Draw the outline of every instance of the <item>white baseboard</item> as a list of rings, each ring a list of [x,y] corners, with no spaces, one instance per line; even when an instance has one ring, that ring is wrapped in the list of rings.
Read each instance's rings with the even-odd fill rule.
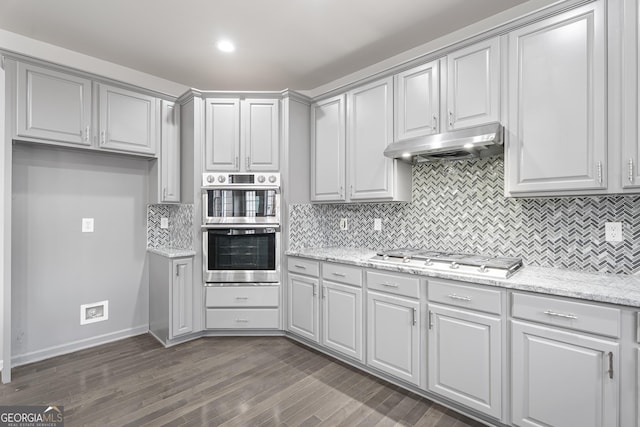
[[[84,339],[28,353],[12,356],[12,367],[19,366],[39,361],[61,355],[93,347],[126,338],[147,333],[149,330],[148,325],[144,325],[97,336]]]

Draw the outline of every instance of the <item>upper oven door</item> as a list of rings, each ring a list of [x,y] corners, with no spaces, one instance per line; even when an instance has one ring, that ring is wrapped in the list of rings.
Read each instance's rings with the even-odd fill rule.
[[[280,224],[279,190],[273,188],[267,189],[247,188],[203,188],[203,224]]]

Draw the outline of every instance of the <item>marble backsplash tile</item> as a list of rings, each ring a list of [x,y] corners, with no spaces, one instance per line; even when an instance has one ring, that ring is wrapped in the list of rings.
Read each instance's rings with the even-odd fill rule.
[[[413,202],[407,203],[293,205],[289,207],[289,247],[293,249],[323,246],[353,246],[373,249],[395,247],[426,247],[439,250],[478,253],[489,255],[522,257],[526,264],[586,271],[631,274],[640,271],[640,196],[617,196],[513,199],[503,196],[503,157],[460,162],[425,163],[413,167]],[[619,221],[623,223],[624,241],[619,243],[605,242],[604,222]],[[348,218],[349,228],[346,232],[339,229],[339,218]],[[373,231],[374,218],[382,218],[382,231]]]
[[[193,212],[194,206],[191,204],[181,204],[177,205],[169,204],[155,204],[147,206],[147,246],[153,248],[165,248],[169,247],[179,249],[193,249]],[[168,223],[169,227],[165,229],[160,228],[160,222],[163,217],[168,218]]]

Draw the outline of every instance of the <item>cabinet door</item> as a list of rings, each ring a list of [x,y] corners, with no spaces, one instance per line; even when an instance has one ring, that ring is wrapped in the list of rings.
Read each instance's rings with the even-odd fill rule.
[[[518,321],[512,321],[512,400],[513,424],[518,426],[589,427],[605,427],[618,425],[618,391],[619,360],[618,343]]]
[[[205,161],[204,168],[208,171],[240,171],[240,103],[238,99],[207,99],[205,107]]]
[[[279,165],[279,101],[272,99],[263,100],[257,99],[247,99],[242,101],[242,111],[241,115],[242,129],[241,135],[244,161],[246,171],[278,171]]]
[[[640,10],[637,0],[624,0],[624,27],[623,80],[624,95],[623,120],[624,125],[623,130],[622,153],[621,161],[622,165],[621,184],[623,188],[628,189],[640,188],[640,134],[639,130],[640,116],[640,110],[638,106],[640,85],[640,31]]]
[[[367,299],[367,363],[371,366],[403,380],[419,385],[420,341],[419,303],[416,301],[369,291]]]
[[[429,390],[481,412],[499,419],[501,415],[502,391],[502,364],[501,321],[499,317],[482,314],[467,310],[450,308],[434,304],[429,304],[428,379]]]
[[[312,341],[319,342],[319,316],[318,305],[319,279],[306,277],[290,274],[288,277],[288,330]]]
[[[99,148],[106,149],[154,155],[156,153],[157,115],[157,108],[158,100],[154,97],[123,89],[101,84],[99,88]]]
[[[322,285],[323,315],[322,344],[325,346],[363,362],[362,354],[362,289],[335,283],[325,280]]]
[[[50,140],[86,146],[91,146],[91,104],[92,88],[90,80],[27,64],[17,63],[17,136]]]
[[[160,201],[164,202],[180,202],[180,113],[179,104],[163,100],[161,103],[161,165],[160,171],[161,191]]]
[[[369,84],[350,91],[347,96],[348,115],[348,151],[347,162],[349,173],[349,199],[354,200],[389,199],[393,198],[394,160],[383,155],[385,148],[392,142],[393,134],[393,114],[392,77]]]
[[[171,338],[188,333],[193,332],[193,268],[192,259],[183,259],[173,260],[172,300],[171,301]]]
[[[395,106],[394,110],[395,114],[394,126],[395,132],[395,140],[402,140],[420,136],[434,134],[439,132],[439,110],[440,106],[439,85],[439,61],[432,62],[400,73],[394,77]]]
[[[446,122],[449,130],[453,130],[493,122],[500,121],[500,43],[497,37],[454,52],[447,57],[447,113]]]
[[[311,201],[345,201],[345,165],[346,148],[345,143],[346,134],[345,115],[345,95],[340,95],[312,105],[311,110]]]
[[[598,1],[511,32],[509,36],[509,90],[508,149],[505,162],[508,170],[506,185],[510,194],[532,192],[548,192],[572,190],[606,189],[606,71],[604,2]]]

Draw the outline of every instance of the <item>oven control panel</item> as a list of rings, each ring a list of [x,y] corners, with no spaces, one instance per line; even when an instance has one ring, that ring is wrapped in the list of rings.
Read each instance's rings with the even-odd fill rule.
[[[209,172],[203,174],[202,185],[204,187],[226,187],[245,186],[275,187],[280,187],[280,174],[271,172],[261,173],[221,173]]]

